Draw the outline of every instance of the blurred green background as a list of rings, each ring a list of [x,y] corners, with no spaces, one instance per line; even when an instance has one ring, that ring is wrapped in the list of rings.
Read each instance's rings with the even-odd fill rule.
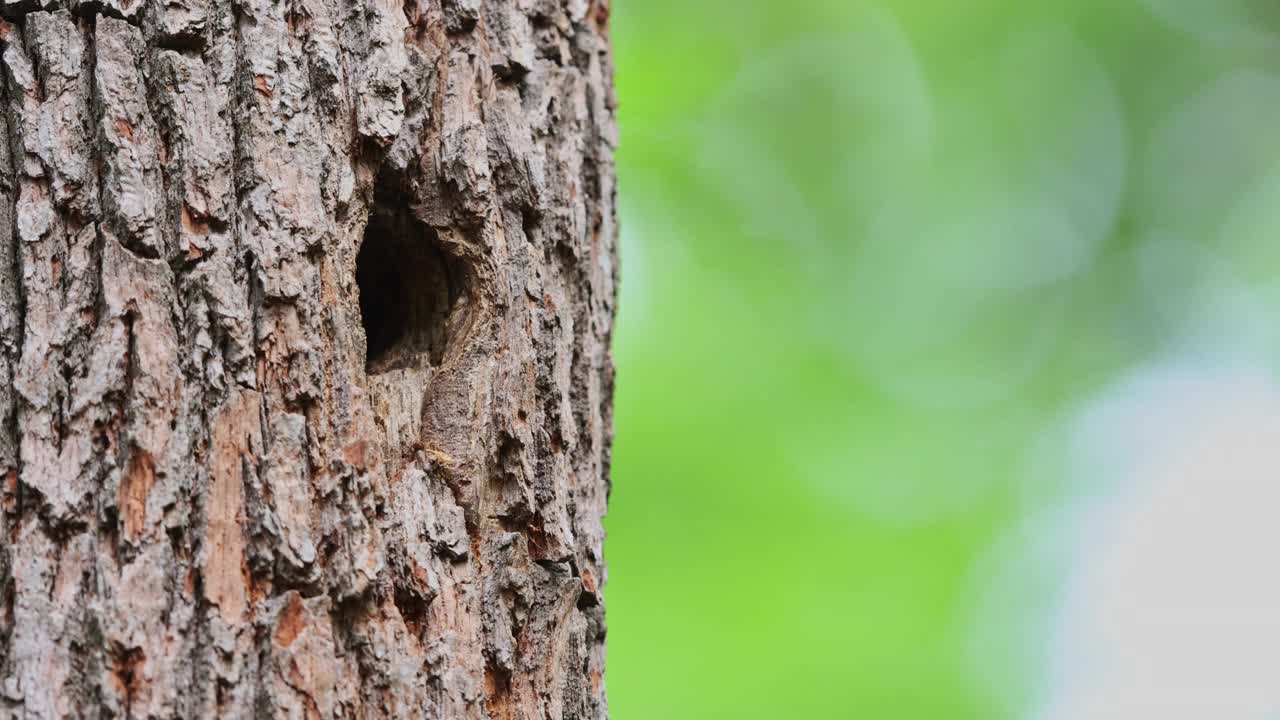
[[[1057,2],[902,0],[614,0],[613,17],[621,127],[619,161],[623,259],[613,491],[608,520],[609,707],[617,720],[700,718],[991,718],[1074,717],[1045,710],[1061,662],[1059,613],[1080,557],[1077,538],[1091,517],[1079,498],[1108,496],[1118,464],[1097,410],[1121,402],[1120,427],[1145,424],[1138,411],[1174,393],[1164,385],[1117,402],[1115,392],[1144,368],[1180,366],[1197,379],[1245,370],[1269,388],[1280,358],[1280,85],[1280,4],[1255,0],[1064,0]]]

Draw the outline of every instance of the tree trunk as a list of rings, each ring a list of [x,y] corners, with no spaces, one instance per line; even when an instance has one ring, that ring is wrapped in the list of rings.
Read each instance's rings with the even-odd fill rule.
[[[0,0],[3,75],[0,160],[0,312],[0,718],[604,718],[603,516],[608,488],[613,378],[609,347],[615,304],[614,109],[606,0]]]

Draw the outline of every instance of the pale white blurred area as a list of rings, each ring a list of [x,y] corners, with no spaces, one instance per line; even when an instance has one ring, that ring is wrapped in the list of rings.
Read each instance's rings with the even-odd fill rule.
[[[1073,501],[1080,511],[1067,516],[1084,525],[1073,532],[1062,601],[1050,618],[1048,678],[1031,718],[1038,720],[1184,719],[1269,720],[1280,714],[1280,569],[1274,550],[1280,546],[1280,390],[1273,373],[1262,368],[1196,363],[1149,367],[1106,389],[1073,423],[1067,468],[1094,491]]]
[[[1143,147],[1135,217],[1142,229],[1131,248],[1135,331],[1148,360],[1097,390],[1051,429],[1030,463],[1024,504],[1030,521],[1011,534],[1024,542],[1003,541],[978,583],[984,588],[978,616],[994,619],[975,640],[979,665],[1024,660],[1031,696],[1009,704],[1010,716],[1039,720],[1186,719],[1273,720],[1280,715],[1280,507],[1280,259],[1275,230],[1280,204],[1280,146],[1267,118],[1275,116],[1280,78],[1259,69],[1226,70],[1172,104]],[[993,608],[1019,608],[1030,619],[1005,648],[998,645]],[[1160,13],[1186,21],[1212,8],[1191,2],[1167,2]],[[1226,3],[1221,17],[1244,16],[1245,3]]]

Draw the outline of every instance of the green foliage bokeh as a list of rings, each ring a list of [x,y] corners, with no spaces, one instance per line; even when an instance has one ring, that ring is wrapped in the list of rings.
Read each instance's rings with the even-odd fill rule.
[[[1031,513],[1072,489],[1034,464],[1046,434],[1087,395],[1161,347],[1196,341],[1170,312],[1185,289],[1214,286],[1206,263],[1191,261],[1151,280],[1146,258],[1211,257],[1240,285],[1275,303],[1276,242],[1269,242],[1277,133],[1265,129],[1280,102],[1280,11],[1250,2],[1079,0],[1052,3],[916,0],[615,0],[612,15],[621,124],[622,296],[615,350],[618,373],[613,489],[608,524],[609,706],[618,720],[698,718],[995,718],[1028,716],[1043,673],[1043,617],[1053,602],[1053,567],[1017,575],[991,598],[990,551]]]

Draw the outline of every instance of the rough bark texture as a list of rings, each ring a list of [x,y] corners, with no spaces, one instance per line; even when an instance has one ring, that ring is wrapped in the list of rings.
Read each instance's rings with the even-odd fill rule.
[[[615,301],[614,112],[605,0],[0,0],[0,237],[0,718],[604,718],[603,515],[608,487],[612,378],[609,345]]]

